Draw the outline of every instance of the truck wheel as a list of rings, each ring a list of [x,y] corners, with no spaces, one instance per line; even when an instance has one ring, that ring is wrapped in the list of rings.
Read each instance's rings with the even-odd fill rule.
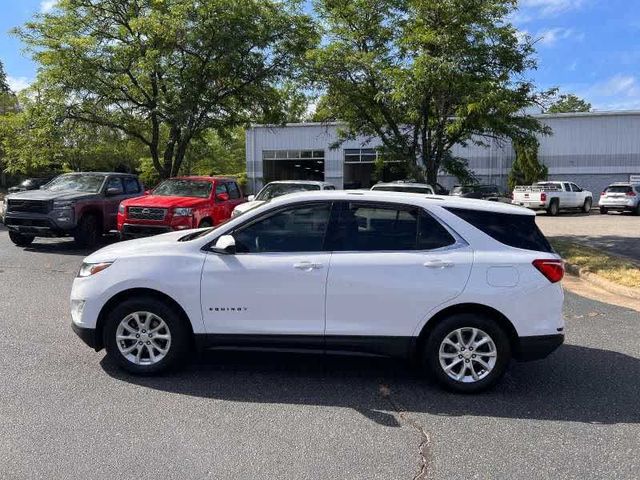
[[[592,205],[592,199],[590,198],[586,198],[582,210],[583,212],[588,214],[590,212]]]
[[[552,200],[548,209],[547,208],[547,213],[552,216],[557,216],[559,213],[559,202],[556,200]]]
[[[608,213],[608,209],[605,207],[600,207],[600,214],[606,215]]]
[[[35,236],[21,234],[21,233],[13,231],[9,231],[9,238],[16,246],[23,247],[29,246],[34,240]]]
[[[83,216],[75,230],[73,236],[77,245],[81,247],[92,247],[96,245],[101,235],[99,231],[98,218],[94,215],[89,214]]]

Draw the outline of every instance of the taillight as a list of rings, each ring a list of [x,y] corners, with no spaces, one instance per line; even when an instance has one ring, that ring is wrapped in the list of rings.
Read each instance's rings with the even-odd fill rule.
[[[628,196],[635,197],[636,195],[636,193],[632,191],[629,191],[625,194]]]
[[[601,196],[606,196],[606,192],[604,190],[602,193],[601,191]]]
[[[547,198],[547,197],[546,193],[542,192],[540,195],[540,200],[543,202],[545,202]]]
[[[550,259],[537,259],[532,262],[533,266],[545,276],[551,283],[555,283],[561,281],[564,275],[564,264],[562,260]]]

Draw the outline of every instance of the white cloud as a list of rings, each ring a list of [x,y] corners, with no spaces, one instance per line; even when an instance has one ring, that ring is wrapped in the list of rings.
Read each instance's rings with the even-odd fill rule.
[[[580,9],[586,2],[586,0],[520,0],[518,4],[520,9],[514,18],[517,22],[527,22],[538,18],[553,17],[571,10]]]
[[[580,41],[584,39],[584,34],[573,29],[569,28],[551,28],[540,31],[535,38],[539,39],[539,43],[545,46],[552,46],[561,40],[573,40]]]
[[[58,0],[42,0],[40,4],[40,12],[44,13],[48,13],[49,12],[54,8],[56,7],[57,3]]]
[[[614,76],[603,82],[597,84],[592,87],[594,93],[604,96],[638,97],[640,100],[640,84],[636,76],[619,74]]]
[[[577,93],[581,97],[586,98],[593,104],[595,109],[602,110],[617,110],[640,109],[640,79],[634,75],[622,74],[618,74],[588,86],[587,86]]]
[[[26,77],[13,77],[8,74],[7,81],[9,88],[14,92],[18,92],[30,86],[32,80]]]

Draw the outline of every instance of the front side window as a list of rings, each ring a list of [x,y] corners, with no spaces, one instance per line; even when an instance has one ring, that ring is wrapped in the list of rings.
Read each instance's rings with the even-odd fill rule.
[[[238,253],[304,252],[317,252],[323,250],[325,236],[329,222],[331,207],[331,203],[323,202],[296,206],[281,210],[246,226],[241,228],[233,233]]]
[[[108,190],[112,189],[116,189],[119,193],[123,193],[124,191],[122,181],[120,177],[113,177],[108,180],[108,182],[106,188]]]
[[[51,182],[44,187],[44,189],[52,191],[72,191],[94,193],[98,193],[104,182],[106,176],[95,174],[65,174],[57,177]]]
[[[130,194],[135,193],[139,193],[140,191],[140,187],[138,182],[136,178],[130,177],[125,177],[124,180],[125,193]]]
[[[212,187],[212,182],[183,179],[169,179],[161,183],[153,192],[154,195],[165,196],[193,197],[198,198],[209,198]]]
[[[227,188],[229,192],[230,199],[237,199],[241,197],[240,192],[238,187],[236,183],[234,182],[230,182],[228,183],[227,184]]]
[[[344,202],[336,205],[335,221],[328,236],[328,249],[335,251],[352,251],[356,252],[387,251],[429,250],[453,244],[455,240],[442,225],[429,215],[418,208],[378,204],[370,204],[355,202],[348,203]]]

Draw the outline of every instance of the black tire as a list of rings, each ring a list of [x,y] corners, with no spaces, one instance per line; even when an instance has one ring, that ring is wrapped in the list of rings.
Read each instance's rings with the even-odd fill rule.
[[[121,368],[131,373],[139,375],[146,375],[155,374],[179,366],[185,358],[191,341],[191,333],[180,313],[166,303],[153,297],[139,297],[124,301],[108,313],[103,333],[103,340],[108,356]],[[116,336],[119,325],[127,316],[136,312],[149,312],[163,320],[167,326],[171,338],[168,351],[164,357],[155,363],[137,364],[126,358],[119,348]],[[142,344],[142,360],[150,360],[147,347]],[[123,346],[128,347],[136,343],[125,340]]]
[[[632,213],[636,216],[640,216],[640,202],[633,211]]]
[[[430,374],[442,385],[449,390],[462,393],[476,393],[487,389],[494,385],[504,374],[511,359],[511,347],[509,339],[506,333],[495,321],[481,315],[465,313],[452,315],[438,323],[425,342],[422,354],[424,365]],[[458,329],[470,329],[473,328],[478,329],[487,334],[494,343],[496,352],[495,363],[490,371],[483,376],[483,371],[479,372],[481,379],[467,383],[452,378],[444,369],[440,361],[440,347],[446,337]],[[478,365],[471,359],[463,359],[464,362],[470,365]],[[472,355],[468,348],[460,354]],[[463,370],[456,366],[452,372]],[[488,356],[480,360],[489,362]],[[466,372],[470,372],[469,368],[465,366]],[[453,358],[451,363],[459,359]],[[463,342],[471,339],[467,338]],[[484,346],[479,348],[489,348]]]
[[[26,247],[30,245],[34,240],[35,236],[21,234],[21,233],[13,231],[9,231],[9,237],[12,242],[17,246],[22,247]]]
[[[551,216],[557,216],[559,213],[559,204],[558,200],[552,200],[548,209],[547,208],[547,213]]]
[[[125,241],[130,239],[130,237],[124,233],[122,232],[118,232],[118,237],[120,241]]]
[[[608,209],[605,207],[600,207],[600,214],[606,215],[608,213]]]
[[[87,214],[82,217],[73,233],[73,236],[76,244],[80,247],[92,247],[98,244],[101,235],[101,229],[98,222],[98,218],[95,215]]]
[[[198,228],[207,228],[212,227],[212,223],[210,219],[203,219],[200,223]]]
[[[592,199],[589,197],[590,198],[586,198],[582,208],[583,213],[587,213],[586,214],[590,213],[590,212],[592,205]]]

